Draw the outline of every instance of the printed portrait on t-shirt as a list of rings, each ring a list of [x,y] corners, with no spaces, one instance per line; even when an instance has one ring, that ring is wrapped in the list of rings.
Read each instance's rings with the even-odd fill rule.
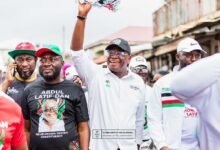
[[[61,99],[62,98],[58,98],[56,99],[40,99],[38,105],[38,109],[37,113],[40,117],[39,118],[39,123],[38,132],[50,132],[61,131],[65,131],[65,128],[63,119],[63,115],[65,108],[65,100]]]

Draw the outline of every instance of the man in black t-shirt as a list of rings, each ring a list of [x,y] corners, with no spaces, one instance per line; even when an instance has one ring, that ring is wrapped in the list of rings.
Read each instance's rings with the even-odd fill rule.
[[[36,50],[36,48],[33,43],[27,42],[21,42],[16,46],[15,50],[8,52],[9,56],[15,61],[8,65],[6,73],[6,77],[5,79],[1,85],[2,91],[4,92],[12,98],[20,105],[21,105],[23,91],[26,86],[31,83],[37,79],[37,74],[34,72],[35,70],[37,59],[35,54]]]
[[[63,64],[63,60],[61,52],[58,47],[53,45],[49,45],[48,47],[42,48],[37,51],[36,55],[40,60],[39,72],[44,80],[40,80],[35,82],[31,84],[25,89],[24,94],[24,100],[22,104],[22,108],[25,120],[25,127],[28,132],[30,132],[30,150],[66,150],[71,149],[78,150],[80,146],[80,150],[88,150],[89,137],[89,133],[88,120],[89,120],[88,113],[85,96],[83,91],[81,87],[69,81],[63,79],[60,74],[61,68]]]

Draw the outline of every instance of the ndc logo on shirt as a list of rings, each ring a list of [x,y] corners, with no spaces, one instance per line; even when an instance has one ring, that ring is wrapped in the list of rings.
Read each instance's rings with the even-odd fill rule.
[[[121,41],[120,39],[114,39],[116,40],[112,41],[112,44],[120,45]]]
[[[107,87],[111,87],[110,82],[111,81],[107,80],[105,82],[105,86]]]

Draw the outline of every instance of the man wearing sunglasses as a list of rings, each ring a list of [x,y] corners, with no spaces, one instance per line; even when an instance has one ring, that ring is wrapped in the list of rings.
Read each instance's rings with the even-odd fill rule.
[[[85,18],[90,10],[92,5],[88,3],[79,4],[78,17],[73,34],[71,46],[74,64],[80,77],[84,80],[88,89],[88,104],[90,119],[91,136],[90,141],[90,150],[133,150],[138,149],[138,145],[142,143],[142,135],[144,123],[144,109],[145,89],[143,80],[137,75],[128,70],[128,66],[130,59],[130,55],[131,51],[127,41],[123,39],[119,38],[112,40],[106,48],[107,60],[107,68],[102,68],[90,60],[83,49],[84,33],[86,20]]]
[[[150,85],[149,81],[150,82],[151,75],[150,70],[150,64],[148,63],[147,62],[143,56],[135,56],[134,58],[133,56],[129,64],[129,69],[133,72],[137,74],[141,77],[142,77],[143,80],[145,84]]]
[[[200,113],[201,119],[200,121],[201,125],[200,136],[201,150],[216,150],[220,149],[220,141],[219,143],[220,135],[220,127],[219,129],[220,118],[219,114],[220,110],[220,59],[220,52],[211,56],[207,57],[202,60],[187,67],[178,73],[174,78],[171,84],[173,91],[172,91],[174,95],[188,103],[197,108]],[[186,82],[187,80],[191,80],[187,83]]]
[[[143,142],[141,146],[141,150],[151,150],[155,147],[153,142],[149,135],[147,120],[147,105],[150,98],[150,93],[151,95],[152,88],[148,85],[150,80],[150,67],[146,60],[143,56],[136,56],[132,58],[129,65],[129,69],[133,72],[139,75],[143,80],[145,84],[146,91],[145,96],[146,96],[145,103],[145,120],[143,136]]]
[[[178,44],[176,57],[179,63],[179,67],[177,70],[162,77],[154,84],[148,107],[148,118],[149,128],[150,134],[159,150],[177,149],[180,150],[200,150],[198,133],[199,127],[199,118],[197,110],[189,105],[185,103],[181,100],[172,95],[172,89],[170,88],[170,84],[173,78],[177,72],[186,66],[191,64],[201,59],[202,55],[205,51],[201,47],[198,42],[193,39],[189,38],[185,38]]]

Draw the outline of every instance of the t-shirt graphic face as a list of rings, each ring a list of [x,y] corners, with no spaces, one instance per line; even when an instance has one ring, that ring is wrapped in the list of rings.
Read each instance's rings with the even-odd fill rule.
[[[38,102],[38,107],[37,112],[40,117],[39,118],[39,123],[38,132],[48,132],[61,131],[65,131],[64,123],[63,119],[63,115],[65,108],[65,100],[61,98],[56,98],[58,99],[39,99]]]

